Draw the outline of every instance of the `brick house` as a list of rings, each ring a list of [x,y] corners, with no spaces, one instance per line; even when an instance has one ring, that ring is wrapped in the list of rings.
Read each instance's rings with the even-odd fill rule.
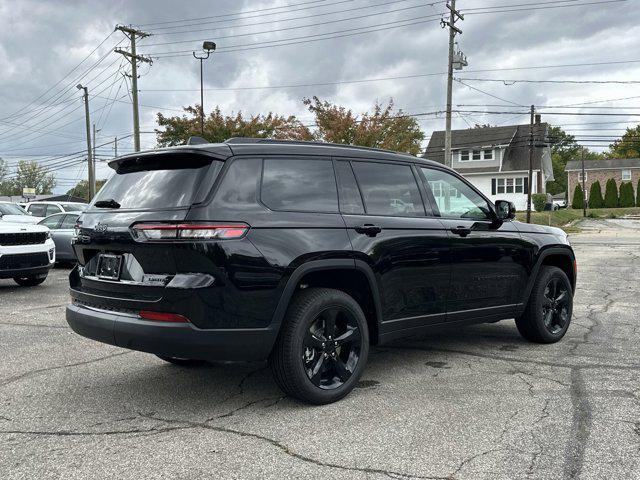
[[[640,178],[640,158],[633,158],[629,159],[615,159],[593,160],[585,160],[585,198],[587,200],[591,185],[596,181],[599,181],[604,195],[607,179],[614,178],[619,188],[622,182],[631,182],[634,189],[634,195],[637,195],[636,189]],[[565,169],[567,176],[568,205],[571,205],[575,188],[577,183],[582,184],[582,175],[581,160],[567,162]]]

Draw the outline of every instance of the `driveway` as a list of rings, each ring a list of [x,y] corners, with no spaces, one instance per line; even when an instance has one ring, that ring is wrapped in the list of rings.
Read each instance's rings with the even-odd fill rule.
[[[226,478],[325,478],[329,479],[426,478],[486,479],[640,478],[640,222],[620,221],[588,222],[585,233],[572,236],[579,268],[573,322],[564,341],[554,345],[533,345],[522,340],[512,321],[440,332],[425,338],[406,340],[375,349],[358,389],[340,403],[319,407],[305,406],[283,397],[263,365],[216,365],[190,369],[169,365],[148,354],[131,352],[86,340],[71,332],[64,319],[68,269],[55,269],[44,285],[31,289],[16,288],[10,281],[0,281],[0,349],[0,478],[134,478]]]

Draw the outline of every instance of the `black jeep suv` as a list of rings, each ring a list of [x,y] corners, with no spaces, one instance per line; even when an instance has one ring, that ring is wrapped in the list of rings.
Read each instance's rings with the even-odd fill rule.
[[[457,173],[437,163],[394,152],[338,145],[254,139],[229,139],[226,143],[190,145],[127,155],[109,162],[115,173],[78,221],[74,247],[80,264],[70,273],[71,304],[67,308],[67,321],[76,333],[102,342],[154,354],[166,361],[183,365],[206,361],[270,361],[276,382],[289,395],[318,405],[338,400],[351,391],[364,370],[370,347],[398,338],[423,334],[435,326],[480,323],[515,318],[518,329],[528,341],[554,343],[564,336],[571,319],[576,273],[574,254],[562,230],[514,222],[514,205],[503,200],[493,204]]]

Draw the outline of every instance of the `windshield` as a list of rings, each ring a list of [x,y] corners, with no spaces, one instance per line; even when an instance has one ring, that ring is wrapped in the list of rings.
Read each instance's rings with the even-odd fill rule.
[[[15,204],[7,203],[0,203],[0,213],[3,215],[29,215],[22,208]]]
[[[190,206],[204,175],[213,160],[209,157],[190,154],[178,154],[156,158],[136,158],[122,162],[118,167],[114,176],[106,183],[92,202],[92,206],[99,201],[115,200],[122,209],[158,209]],[[216,162],[216,168],[221,169],[222,162]]]
[[[86,210],[88,206],[87,204],[71,203],[61,203],[60,205],[64,211],[70,212],[77,211],[82,211]]]

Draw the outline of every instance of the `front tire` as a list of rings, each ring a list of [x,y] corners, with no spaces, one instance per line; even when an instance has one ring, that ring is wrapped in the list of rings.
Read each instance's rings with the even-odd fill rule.
[[[369,349],[369,338],[366,318],[358,303],[350,296],[342,291],[325,288],[310,288],[297,293],[290,304],[281,328],[280,334],[270,358],[270,365],[277,384],[288,395],[304,402],[315,404],[328,404],[341,399],[351,392],[357,383],[366,365]]]
[[[523,315],[516,319],[516,325],[521,335],[527,340],[538,343],[554,343],[563,338],[571,321],[573,302],[573,293],[570,281],[567,276],[561,269],[551,266],[542,266],[534,284],[527,306]]]
[[[47,275],[42,276],[36,276],[14,277],[13,280],[19,285],[25,287],[31,287],[39,285],[43,283],[47,279]]]

